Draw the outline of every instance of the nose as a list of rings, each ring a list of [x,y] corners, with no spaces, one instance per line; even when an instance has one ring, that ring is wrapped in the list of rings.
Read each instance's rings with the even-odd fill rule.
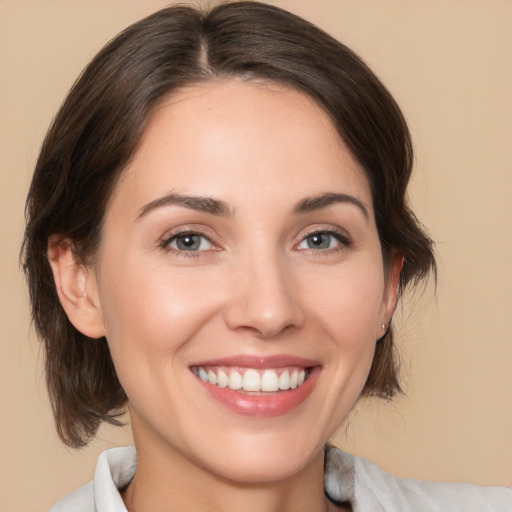
[[[303,326],[305,316],[304,310],[300,305],[300,287],[294,278],[290,269],[276,257],[275,259],[268,258],[252,259],[238,271],[233,273],[231,281],[231,300],[225,311],[225,321],[230,329],[249,331],[263,338],[275,337],[286,330]]]

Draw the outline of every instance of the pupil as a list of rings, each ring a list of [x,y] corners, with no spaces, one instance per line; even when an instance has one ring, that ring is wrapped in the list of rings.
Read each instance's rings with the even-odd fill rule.
[[[195,235],[185,235],[177,239],[177,247],[183,250],[191,250],[198,249],[200,244],[200,241],[199,236]]]
[[[321,234],[312,234],[308,239],[308,246],[311,248],[327,248],[329,247],[330,239],[329,235]]]

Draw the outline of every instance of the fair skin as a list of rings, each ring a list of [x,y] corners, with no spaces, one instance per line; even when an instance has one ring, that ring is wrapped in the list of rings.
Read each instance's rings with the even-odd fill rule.
[[[336,509],[323,495],[323,446],[347,415],[362,392],[377,342],[395,307],[400,261],[397,257],[385,273],[369,187],[363,171],[342,142],[325,112],[303,94],[280,86],[231,80],[189,87],[165,100],[153,114],[136,152],[116,186],[106,211],[101,246],[91,266],[77,264],[67,244],[50,243],[49,256],[62,304],[75,326],[90,337],[106,336],[119,378],[128,396],[138,464],[135,477],[123,495],[128,510],[136,512],[211,511],[305,512]],[[251,391],[255,375],[257,385],[267,378],[270,389]],[[248,389],[235,389],[238,374]],[[226,387],[218,386],[223,374],[231,380]],[[276,378],[284,389],[274,390]]]

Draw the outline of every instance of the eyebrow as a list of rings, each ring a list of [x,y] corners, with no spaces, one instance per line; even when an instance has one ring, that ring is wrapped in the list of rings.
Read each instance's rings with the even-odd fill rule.
[[[320,209],[325,208],[334,204],[345,203],[355,205],[363,214],[367,221],[370,217],[369,213],[362,201],[355,197],[347,194],[337,193],[326,193],[320,195],[303,199],[297,203],[293,210],[294,213],[305,213]]]
[[[139,220],[153,211],[159,208],[169,206],[179,206],[191,209],[197,211],[219,216],[233,216],[233,211],[226,202],[210,197],[184,195],[177,193],[171,193],[154,200],[142,207],[137,219]],[[362,201],[355,197],[347,194],[337,193],[327,193],[316,196],[301,199],[292,210],[294,214],[301,214],[328,207],[334,204],[342,203],[355,205],[363,214],[366,219],[369,219],[369,213]]]
[[[223,201],[208,197],[183,195],[178,193],[171,193],[154,200],[142,207],[137,219],[139,220],[158,208],[175,205],[187,208],[201,212],[204,212],[219,216],[231,216],[233,213],[229,206]]]

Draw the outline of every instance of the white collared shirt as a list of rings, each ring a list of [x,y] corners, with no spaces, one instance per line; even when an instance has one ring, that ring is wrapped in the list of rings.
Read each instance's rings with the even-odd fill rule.
[[[350,501],[354,512],[512,512],[512,488],[504,487],[481,487],[476,485],[427,482],[400,478],[387,474],[368,460],[350,455],[335,447],[327,446],[324,481],[326,495],[334,502]],[[119,491],[129,483],[135,474],[137,460],[134,446],[109,449],[100,455],[93,480],[56,504],[49,512],[127,512]]]

